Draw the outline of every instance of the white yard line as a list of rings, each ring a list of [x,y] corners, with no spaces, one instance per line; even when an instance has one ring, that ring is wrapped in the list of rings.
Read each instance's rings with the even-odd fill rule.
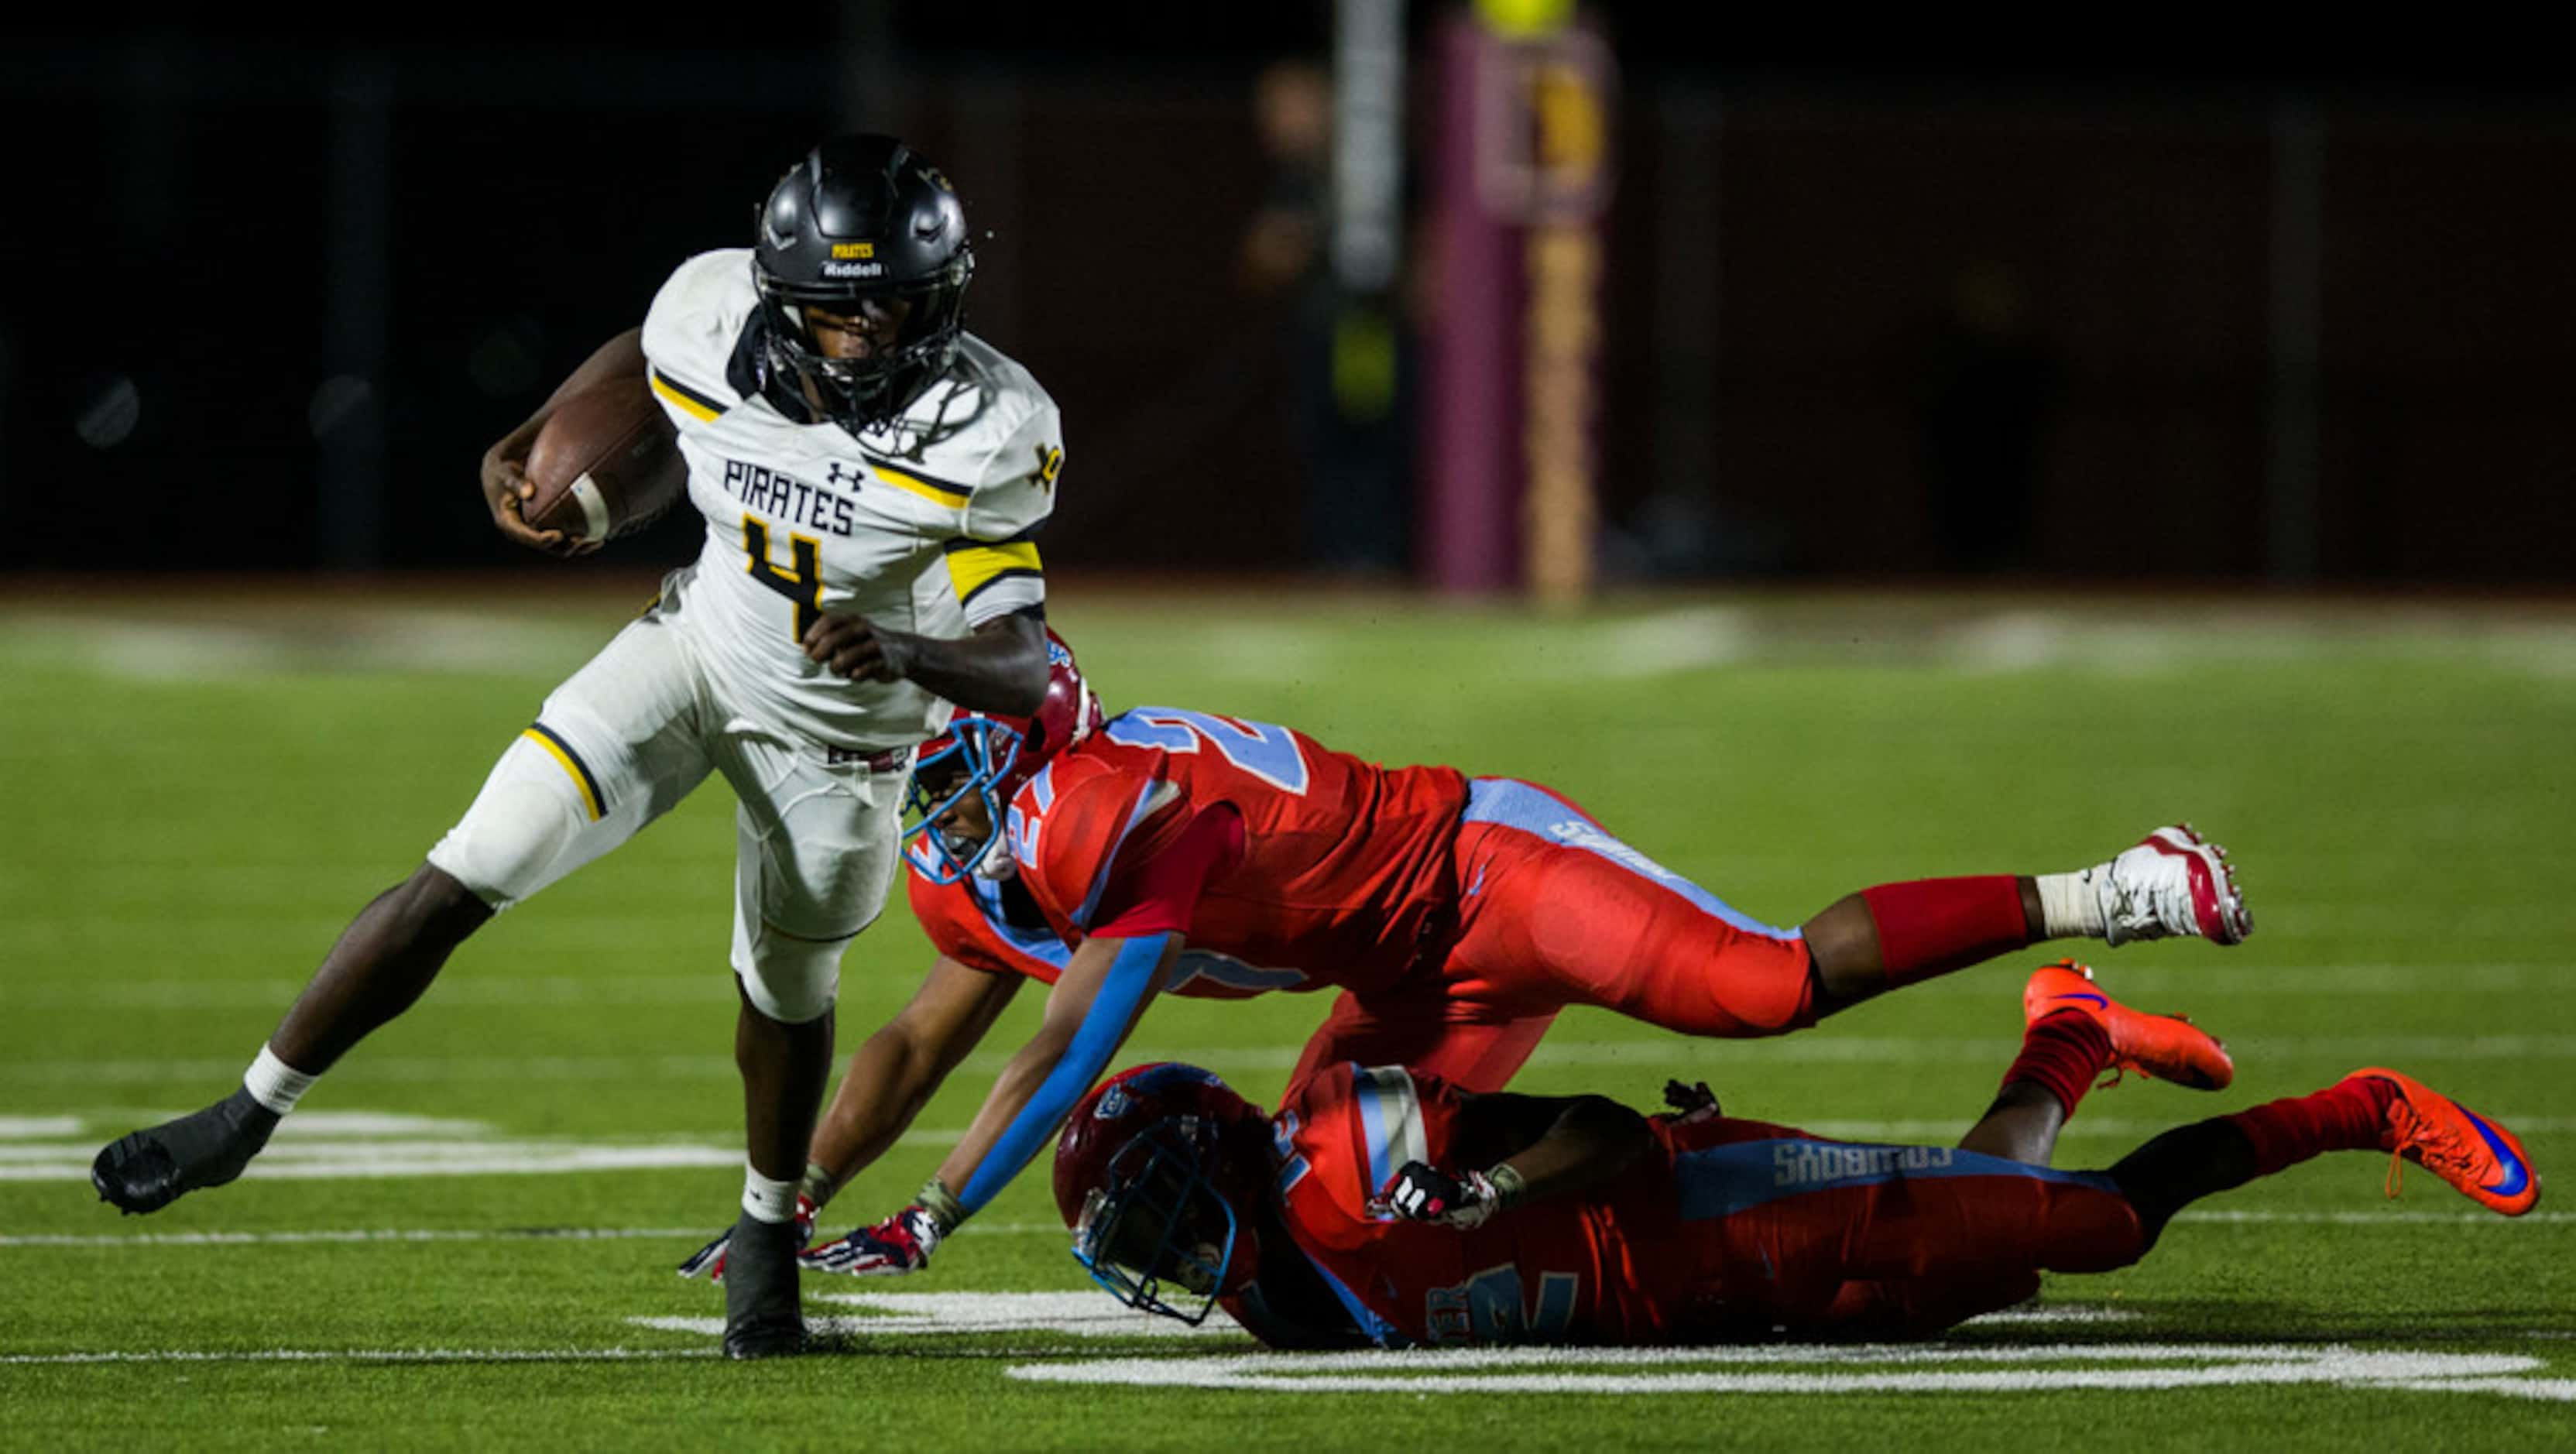
[[[560,976],[456,977],[440,982],[435,1003],[443,1006],[520,1007],[588,1007],[720,1004],[732,995],[721,969],[712,974],[603,977],[596,979]],[[90,984],[61,983],[13,986],[0,992],[0,1009],[108,1009],[182,1012],[218,1008],[263,1008],[289,1005],[304,986],[302,980],[177,978]],[[649,932],[667,944],[670,930],[656,927]]]
[[[1753,1064],[2007,1064],[2019,1045],[2017,1039],[1837,1035],[1829,1031],[1773,1039],[1727,1040],[1660,1035],[1605,1042],[1543,1042],[1530,1063],[1539,1067]],[[346,1079],[420,1083],[497,1080],[591,1083],[641,1083],[672,1079],[732,1080],[738,1073],[729,1055],[643,1057],[381,1057],[352,1060]],[[2360,1064],[2420,1061],[2562,1061],[2576,1058],[2576,1034],[2462,1036],[2230,1036],[2230,1048],[2241,1056],[2275,1062],[2288,1059]],[[243,1067],[239,1059],[22,1059],[0,1066],[0,1083],[55,1085],[155,1084],[237,1078]],[[1280,1071],[1296,1065],[1302,1044],[1226,1047],[1148,1044],[1122,1052],[1123,1063],[1181,1059],[1221,1071]],[[970,1074],[995,1074],[1008,1061],[1006,1051],[971,1055],[963,1068]]]
[[[2048,1390],[2137,1390],[2302,1384],[2474,1393],[2556,1401],[2576,1399],[2576,1380],[2512,1377],[2542,1370],[2543,1361],[2523,1355],[2367,1350],[2337,1345],[2061,1344],[2018,1347],[1484,1348],[1353,1354],[1233,1354],[1180,1358],[1113,1357],[1024,1364],[1007,1369],[1008,1377],[1038,1382],[1281,1392],[1355,1392],[1399,1395],[1528,1393],[1849,1395],[1854,1393],[2033,1392]]]
[[[257,1158],[244,1173],[244,1180],[350,1180],[437,1176],[522,1175],[737,1166],[744,1155],[739,1143],[658,1143],[634,1144],[564,1141],[454,1139],[430,1140],[284,1141]],[[85,1142],[76,1145],[0,1144],[0,1182],[87,1182],[96,1148]],[[907,1132],[900,1145],[952,1146],[963,1134],[955,1131]]]

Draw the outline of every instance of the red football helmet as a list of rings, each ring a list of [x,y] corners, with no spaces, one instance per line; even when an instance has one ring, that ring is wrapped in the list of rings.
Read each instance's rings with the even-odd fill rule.
[[[1047,633],[1048,685],[1037,711],[1024,718],[963,711],[954,713],[946,731],[915,749],[914,768],[907,796],[908,836],[921,840],[911,854],[915,868],[939,884],[952,883],[974,871],[998,878],[1010,860],[1001,847],[1005,809],[1019,788],[1057,754],[1086,738],[1105,722],[1105,712],[1078,668],[1069,646],[1050,629]],[[971,795],[981,800],[989,828],[979,840],[968,841],[936,826],[938,820]]]
[[[1098,1283],[1129,1305],[1199,1324],[1218,1297],[1239,1291],[1258,1274],[1259,1244],[1244,1218],[1268,1184],[1270,1132],[1265,1115],[1205,1069],[1166,1061],[1132,1068],[1100,1084],[1072,1110],[1059,1140],[1052,1179],[1057,1206],[1074,1237],[1073,1254]],[[1165,1296],[1167,1287],[1187,1295],[1178,1306]]]

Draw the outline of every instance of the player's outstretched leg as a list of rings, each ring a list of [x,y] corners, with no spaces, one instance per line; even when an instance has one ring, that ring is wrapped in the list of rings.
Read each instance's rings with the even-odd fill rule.
[[[2042,1166],[2049,1164],[2059,1130],[2106,1070],[2125,1071],[2207,1089],[2221,1088],[2232,1078],[2232,1065],[2218,1041],[2180,1016],[2143,1014],[2115,1001],[2093,980],[2091,970],[2070,960],[2035,970],[2024,991],[2025,1038],[2021,1052],[2006,1073],[1994,1103],[1958,1145],[1963,1149]]]
[[[2239,1113],[2185,1126],[2156,1137],[2111,1168],[2110,1174],[2137,1209],[2151,1241],[2175,1212],[2194,1201],[2332,1151],[2381,1151],[2422,1165],[2472,1199],[2503,1215],[2520,1216],[2537,1203],[2540,1182],[2519,1140],[2506,1128],[2397,1071],[2369,1067],[2311,1095],[2268,1102]],[[2390,1195],[2396,1190],[2392,1163]]]
[[[2119,1060],[2114,1033],[2086,1006],[2056,1006],[2029,1017],[2023,1044],[1987,1111],[1958,1143],[1958,1150],[1998,1160],[1977,1166],[1963,1158],[1931,1189],[1871,1219],[1862,1243],[1871,1275],[1844,1283],[1819,1324],[1801,1331],[1847,1338],[1929,1337],[1969,1317],[2037,1298],[2040,1269],[2099,1270],[2131,1261],[2143,1245],[2137,1218],[2105,1177],[2047,1171],[2060,1133],[2089,1090]]]
[[[194,1113],[128,1134],[103,1149],[93,1161],[92,1182],[100,1197],[131,1215],[156,1211],[188,1192],[227,1184],[237,1178],[312,1082],[359,1039],[415,1002],[455,947],[491,917],[492,909],[446,873],[426,863],[407,880],[370,903],[349,926],[230,1096]]]
[[[1996,1097],[1982,1117],[1959,1142],[1960,1149],[2039,1166],[2049,1165],[2060,1132],[2087,1092],[2116,1059],[2111,1036],[2102,1024],[2082,1012],[2063,1008],[2029,1018],[2022,1049],[2004,1076]]]
[[[2045,940],[2091,936],[2115,944],[2180,935],[2203,937],[2220,946],[2241,943],[2253,925],[2222,848],[2201,839],[2187,824],[2158,829],[2134,846],[2086,870],[2033,876],[1990,875],[1907,881],[1874,886],[1846,896],[1800,926],[1809,954],[1813,1017],[1820,1017],[1895,988],[1948,973]]]

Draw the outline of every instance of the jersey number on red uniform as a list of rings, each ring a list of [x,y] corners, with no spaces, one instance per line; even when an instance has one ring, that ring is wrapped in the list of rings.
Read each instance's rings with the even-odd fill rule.
[[[1302,796],[1308,788],[1309,770],[1295,735],[1284,727],[1182,709],[1143,706],[1123,713],[1104,727],[1109,740],[1128,746],[1161,750],[1174,754],[1197,754],[1203,744],[1211,745],[1235,767],[1291,795]]]
[[[1569,1330],[1581,1287],[1578,1273],[1542,1272],[1536,1309],[1526,1308],[1522,1278],[1517,1265],[1505,1264],[1483,1270],[1461,1284],[1429,1290],[1426,1299],[1426,1325],[1432,1342],[1498,1344],[1563,1341]]]

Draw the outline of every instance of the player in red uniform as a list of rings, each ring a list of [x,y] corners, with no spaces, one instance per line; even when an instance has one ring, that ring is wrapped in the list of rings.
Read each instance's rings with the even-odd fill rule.
[[[1283,727],[1182,709],[1143,707],[1103,720],[1060,641],[1048,706],[1027,722],[960,713],[916,765],[919,834],[909,852],[914,906],[942,955],[914,1004],[861,1052],[818,1133],[808,1191],[824,1193],[879,1152],[991,1021],[1021,975],[1052,982],[1044,1026],[1008,1064],[975,1122],[912,1207],[807,1256],[808,1265],[861,1273],[907,1273],[1041,1149],[1157,993],[1333,988],[1343,991],[1290,1082],[1341,1061],[1400,1064],[1475,1091],[1504,1085],[1566,1004],[1596,1004],[1684,1033],[1729,1037],[1783,1034],[1882,992],[2048,938],[2090,934],[2117,943],[2183,933],[2236,944],[2252,927],[2221,850],[2176,826],[2089,870],[1924,880],[1865,888],[1791,929],[1758,922],[1618,840],[1572,803],[1537,785],[1432,766],[1383,769]]]
[[[1518,1341],[1659,1344],[1775,1337],[1922,1337],[2031,1296],[2041,1270],[2096,1273],[2136,1262],[2183,1205],[2330,1150],[2383,1150],[2421,1163],[2490,1209],[2516,1217],[2536,1203],[2539,1182],[2511,1133],[2393,1070],[2361,1069],[2328,1090],[2167,1131],[2104,1171],[2060,1172],[2045,1166],[2063,1121],[2105,1067],[2139,1068],[2186,1082],[2225,1063],[2215,1044],[2181,1021],[2129,1012],[2063,966],[2040,970],[2025,998],[2029,1032],[1994,1104],[1958,1147],[1859,1145],[1718,1114],[1713,1096],[1670,1088],[1680,1113],[1645,1117],[1604,1098],[1477,1094],[1398,1068],[1326,1067],[1267,1120],[1206,1071],[1165,1063],[1119,1074],[1074,1110],[1059,1146],[1054,1188],[1081,1262],[1122,1301],[1197,1322],[1217,1300],[1262,1341],[1288,1348]]]

